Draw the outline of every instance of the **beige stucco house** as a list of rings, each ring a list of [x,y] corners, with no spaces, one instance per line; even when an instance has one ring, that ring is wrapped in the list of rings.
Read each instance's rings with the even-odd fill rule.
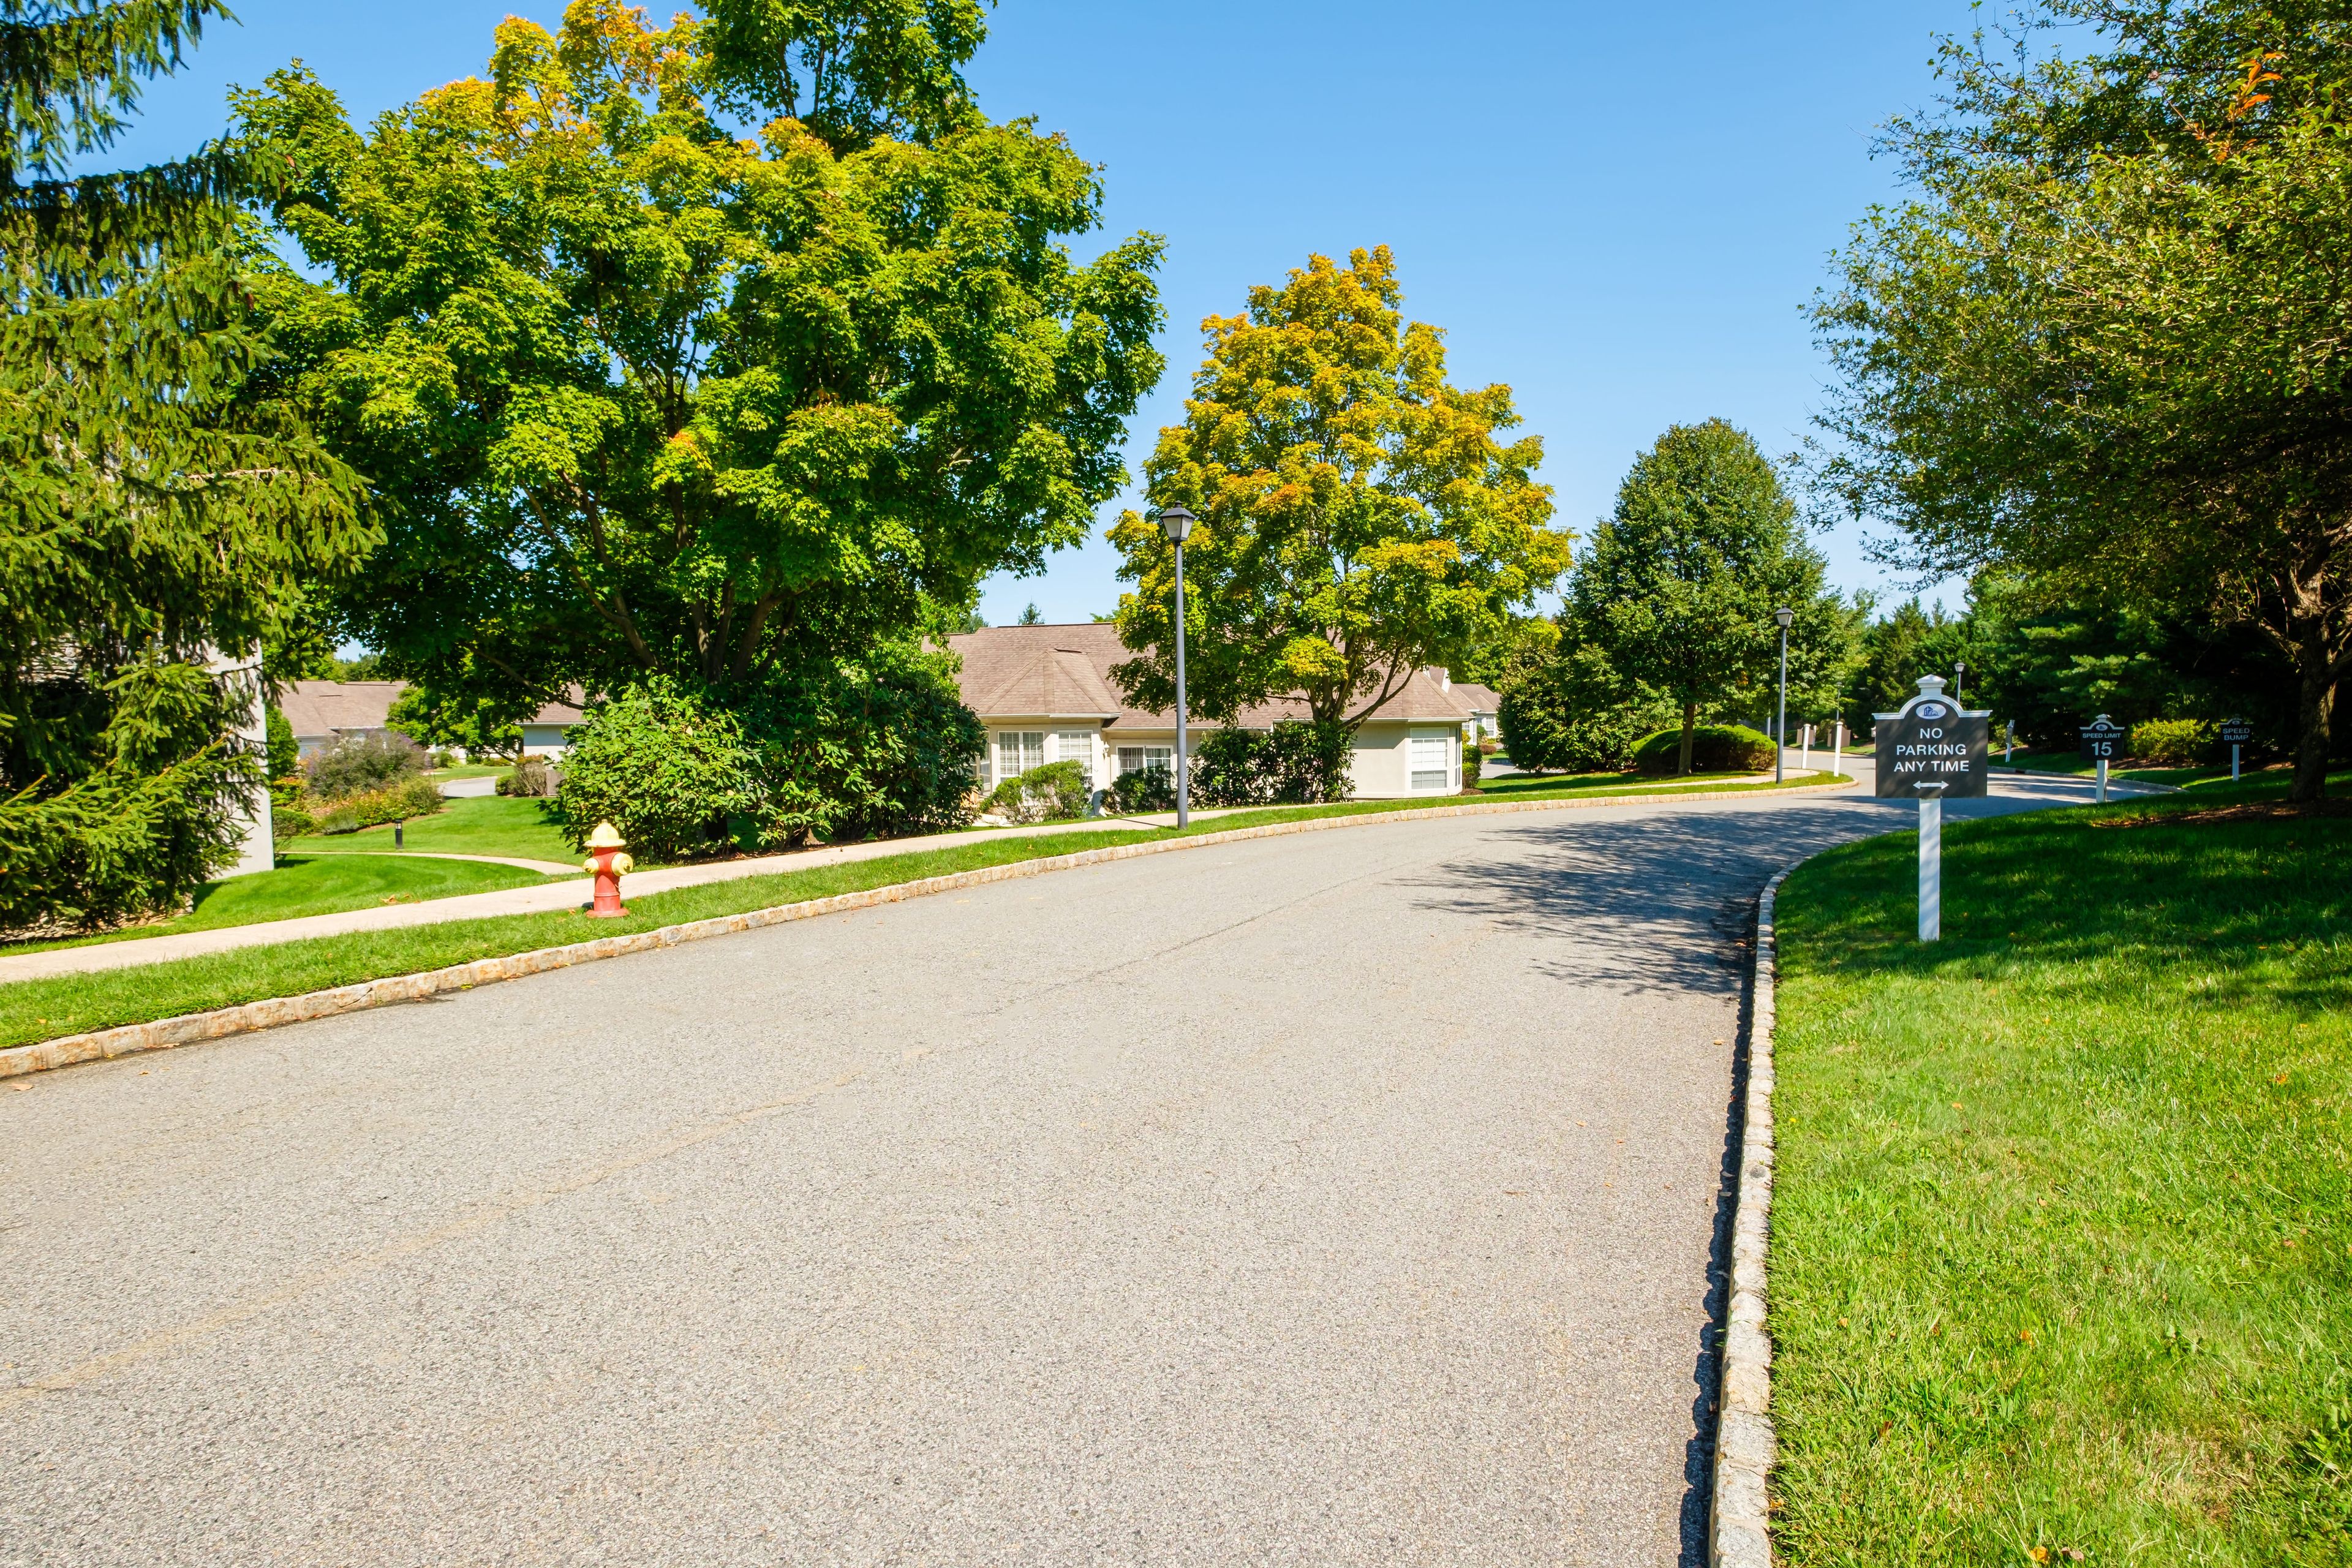
[[[959,679],[963,700],[985,723],[990,738],[981,782],[985,788],[1049,762],[1076,760],[1086,767],[1090,786],[1099,791],[1122,773],[1148,767],[1173,768],[1175,732],[1173,712],[1149,712],[1129,706],[1109,678],[1110,668],[1132,658],[1109,623],[990,627],[948,639],[963,662]],[[1398,798],[1457,793],[1462,787],[1460,746],[1470,710],[1451,694],[1443,671],[1416,671],[1395,695],[1358,730],[1350,773],[1357,798]],[[1240,715],[1243,727],[1264,730],[1280,719],[1307,719],[1306,704],[1286,700],[1254,708]],[[1195,741],[1210,726],[1194,723]]]

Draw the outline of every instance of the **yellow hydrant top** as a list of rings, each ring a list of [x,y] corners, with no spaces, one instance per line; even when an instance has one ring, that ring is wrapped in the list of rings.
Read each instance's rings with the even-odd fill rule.
[[[601,821],[596,825],[586,841],[585,847],[592,850],[624,847],[625,842],[610,821]]]

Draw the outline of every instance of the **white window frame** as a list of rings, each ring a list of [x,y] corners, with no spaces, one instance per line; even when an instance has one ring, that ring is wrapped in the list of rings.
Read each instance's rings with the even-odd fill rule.
[[[1446,732],[1442,730],[1414,730],[1408,732],[1406,759],[1408,789],[1410,793],[1448,793],[1459,786],[1453,773],[1458,763],[1458,752],[1446,749]],[[1419,767],[1419,748],[1425,742],[1438,746],[1442,763],[1436,770]],[[1425,774],[1434,773],[1436,782],[1428,784],[1422,782]]]
[[[1090,731],[1072,730],[1054,731],[1054,761],[1076,761],[1082,765],[1087,788],[1091,791],[1096,786],[1097,771],[1095,750],[1096,733]]]
[[[991,751],[992,784],[999,784],[1045,763],[1045,731],[1041,730],[1008,730],[991,732]],[[1022,764],[1007,770],[1004,761],[1006,749],[1004,742],[1012,742],[1012,749]],[[1034,761],[1027,760],[1033,753],[1030,746],[1034,742]]]
[[[1174,746],[1121,745],[1116,748],[1116,773],[1119,777],[1133,772],[1147,771],[1156,766],[1172,773],[1174,767]],[[1129,760],[1130,755],[1136,759],[1132,763]]]

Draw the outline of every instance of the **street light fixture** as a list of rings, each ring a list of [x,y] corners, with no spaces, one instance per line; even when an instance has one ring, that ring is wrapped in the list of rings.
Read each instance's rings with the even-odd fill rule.
[[[1953,696],[1956,706],[1960,705],[1966,666],[1964,660],[1956,659],[1953,689]]]
[[[1775,740],[1775,783],[1784,782],[1788,633],[1794,617],[1793,609],[1782,605],[1772,613],[1780,633],[1779,695],[1779,707]]]
[[[1177,826],[1181,831],[1189,824],[1189,773],[1185,658],[1183,578],[1183,545],[1196,520],[1191,512],[1180,505],[1172,505],[1160,511],[1159,523],[1174,548],[1175,577],[1174,602],[1176,711],[1176,772]]]

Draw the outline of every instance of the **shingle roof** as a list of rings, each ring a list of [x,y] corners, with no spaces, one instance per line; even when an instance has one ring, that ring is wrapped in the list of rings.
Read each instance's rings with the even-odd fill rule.
[[[1111,667],[1137,657],[1122,644],[1110,622],[1070,625],[989,627],[947,639],[949,647],[962,658],[959,680],[963,701],[982,718],[1108,718],[1117,728],[1172,729],[1173,710],[1151,713],[1129,704],[1109,677]],[[1462,721],[1470,710],[1423,671],[1416,671],[1375,716],[1380,719]],[[1307,704],[1296,700],[1282,700],[1248,709],[1240,717],[1244,727],[1263,728],[1282,718],[1307,718]],[[1031,705],[1048,701],[1069,704],[1051,707]]]
[[[373,730],[385,728],[389,709],[409,684],[401,680],[367,681],[297,680],[287,684],[278,704],[298,736],[321,736],[342,731]],[[583,717],[583,693],[574,686],[561,700],[544,704],[525,722],[540,725],[579,723]]]
[[[278,703],[297,736],[323,736],[343,731],[375,730],[384,728],[389,709],[406,688],[406,682],[398,680],[369,681],[299,680],[288,684]]]
[[[1465,706],[1483,713],[1495,713],[1498,709],[1499,696],[1494,689],[1479,684],[1457,681],[1452,684],[1451,694],[1463,702]]]

